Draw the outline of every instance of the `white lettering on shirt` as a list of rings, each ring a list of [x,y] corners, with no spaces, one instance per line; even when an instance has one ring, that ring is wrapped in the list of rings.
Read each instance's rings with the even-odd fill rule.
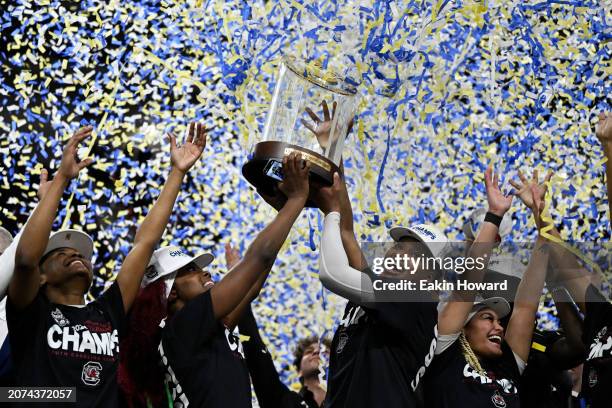
[[[56,349],[60,347],[61,347],[62,341],[60,340],[55,340],[54,334],[59,334],[62,332],[61,328],[57,325],[53,325],[48,331],[47,336],[47,340],[49,345],[52,349]]]
[[[434,357],[437,344],[437,339],[438,335],[437,324],[434,327],[434,338],[432,339],[428,353],[425,357],[424,365],[419,368],[415,377],[411,382],[411,387],[414,392],[417,388],[421,378],[423,377],[426,371]]]
[[[612,335],[609,334],[607,327],[604,327],[598,334],[590,346],[589,357],[588,355],[587,361],[593,359],[602,358],[605,352],[612,349]],[[608,354],[612,355],[612,352],[608,353]]]
[[[225,335],[227,343],[229,347],[232,352],[240,354],[241,358],[243,359],[245,358],[242,345],[240,341],[238,336],[235,335],[226,328],[225,329]]]
[[[162,342],[160,342],[158,349],[159,355],[160,353],[161,360],[166,372],[165,375],[165,382],[170,390],[171,390],[173,402],[173,406],[177,408],[189,407],[189,401],[186,395],[183,391],[181,386],[173,370],[170,365],[168,360],[165,354]],[[165,324],[159,326],[163,327]],[[162,323],[166,323],[163,320]]]
[[[77,328],[72,326],[62,327],[58,324],[54,324],[47,330],[47,342],[49,347],[54,350],[61,349],[66,351],[81,352],[85,352],[96,355],[114,356],[114,354],[119,352],[119,342],[117,328],[110,332],[96,333],[92,333],[89,329],[80,327]]]
[[[463,374],[465,378],[473,378],[481,384],[491,384],[494,382],[499,385],[502,389],[504,393],[509,394],[515,394],[519,392],[511,380],[506,379],[502,379],[494,380],[490,378],[486,375],[483,375],[471,367],[469,363],[466,363],[463,370]]]
[[[365,313],[361,307],[357,306],[358,307],[351,307],[346,315],[339,323],[339,328],[346,327],[350,327],[348,326],[358,323],[359,319],[365,315]]]

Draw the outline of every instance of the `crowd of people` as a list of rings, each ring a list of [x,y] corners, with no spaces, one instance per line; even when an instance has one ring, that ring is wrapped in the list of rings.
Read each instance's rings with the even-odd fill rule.
[[[492,260],[485,268],[468,268],[460,277],[474,283],[491,280],[497,273],[491,255],[508,230],[506,214],[517,200],[532,215],[537,231],[527,268],[500,273],[511,283],[512,298],[466,289],[421,292],[410,299],[380,299],[373,283],[378,278],[388,283],[403,280],[435,282],[448,277],[447,271],[421,267],[408,273],[390,268],[374,274],[354,231],[351,203],[342,175],[334,173],[332,186],[310,186],[310,164],[295,151],[282,159],[283,180],[277,185],[285,200],[274,202],[278,212],[241,256],[233,246],[225,245],[228,274],[216,281],[206,269],[214,255],[204,252],[193,255],[174,245],[158,248],[186,174],[201,157],[206,147],[206,131],[201,124],[192,123],[182,144],[170,133],[170,169],[163,189],[136,232],[132,246],[112,284],[100,297],[87,304],[85,298],[95,276],[91,262],[95,246],[90,236],[76,229],[52,230],[62,195],[91,159],[79,160],[77,147],[92,134],[92,127],[81,128],[66,142],[59,167],[52,177],[42,172],[37,206],[15,238],[0,230],[0,294],[2,300],[0,381],[8,387],[76,387],[76,402],[66,406],[99,407],[251,407],[251,384],[261,408],[423,407],[432,408],[486,407],[501,408],[532,407],[609,407],[612,396],[612,304],[600,291],[601,280],[567,247],[545,207],[551,173],[541,179],[536,171],[530,178],[520,173],[511,194],[502,193],[498,176],[490,167],[484,174],[486,199],[476,228],[466,228],[465,256]],[[291,229],[309,199],[326,215],[320,239],[320,280],[324,287],[348,300],[332,340],[313,336],[295,341],[295,368],[302,386],[298,393],[282,382],[264,342],[250,304],[260,292]],[[439,227],[421,224],[389,229],[392,244],[388,254],[441,257],[450,242]],[[545,285],[553,297],[562,328],[552,333],[536,329],[536,316]],[[607,159],[612,155],[612,115],[601,113],[596,133]],[[608,198],[612,187],[610,164],[606,165]],[[308,127],[319,137],[326,123]],[[329,353],[329,367],[322,366],[321,353]]]

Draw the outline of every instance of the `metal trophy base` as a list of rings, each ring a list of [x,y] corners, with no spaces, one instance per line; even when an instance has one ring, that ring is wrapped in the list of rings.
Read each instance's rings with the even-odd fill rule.
[[[253,158],[246,163],[242,168],[242,172],[247,181],[255,187],[264,200],[277,209],[281,207],[286,202],[287,198],[278,188],[279,181],[271,176],[266,174],[273,161],[281,163],[284,156],[288,155],[293,152],[299,152],[304,160],[307,160],[310,164],[310,178],[311,192],[322,186],[330,186],[333,182],[333,173],[337,171],[340,175],[340,169],[331,161],[325,157],[317,153],[299,146],[278,141],[265,141],[256,144],[254,149]],[[310,198],[306,203],[306,207],[317,207]]]

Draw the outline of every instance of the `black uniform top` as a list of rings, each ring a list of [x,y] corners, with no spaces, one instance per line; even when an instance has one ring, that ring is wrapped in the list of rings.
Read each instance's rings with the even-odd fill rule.
[[[274,365],[273,361],[260,336],[255,319],[249,306],[239,325],[240,333],[250,337],[243,345],[247,364],[257,398],[261,408],[319,408],[315,400],[313,395],[306,387],[302,387],[299,393],[292,391],[281,381]]]
[[[591,284],[586,290],[586,314],[584,323],[583,338],[584,344],[588,346],[588,355],[583,368],[582,393],[591,404],[593,408],[610,407],[612,395],[612,304]]]
[[[224,325],[214,317],[210,292],[208,291],[191,300],[179,311],[167,321],[162,321],[162,338],[159,349],[161,359],[166,371],[166,382],[169,388],[176,408],[191,406],[201,408],[205,407],[224,408],[230,407],[234,408],[251,407],[251,392],[248,372],[239,339],[226,329]]]
[[[567,341],[565,336],[555,331],[544,331],[535,329],[533,334],[532,345],[529,356],[527,366],[520,380],[520,395],[522,408],[562,408],[569,407],[573,389],[572,376],[568,370],[580,364],[580,357],[576,355],[567,353]]]
[[[460,342],[456,340],[441,353],[436,355],[425,376],[424,385],[426,407],[431,408],[516,408],[520,407],[518,387],[520,375],[520,370],[515,357],[508,344],[502,341],[502,357],[491,360],[481,360],[481,366],[487,375],[482,375],[469,365],[463,355]],[[441,336],[438,341],[442,342],[443,338],[451,336]]]
[[[417,303],[411,302],[384,303],[379,302],[363,307],[350,302],[346,306],[343,318],[333,338],[330,361],[328,389],[324,406],[328,408],[391,407],[419,407],[419,399],[415,391],[435,352],[437,329],[437,303],[430,301]]]
[[[119,342],[125,322],[124,306],[118,284],[114,282],[99,298],[85,306],[73,306],[51,303],[46,296],[43,287],[29,305],[22,309],[16,309],[9,297],[7,301],[7,322],[13,363],[15,367],[16,383],[20,386],[64,386],[76,387],[76,404],[66,404],[66,406],[92,407],[97,406],[118,407],[118,388],[116,378],[119,359]]]

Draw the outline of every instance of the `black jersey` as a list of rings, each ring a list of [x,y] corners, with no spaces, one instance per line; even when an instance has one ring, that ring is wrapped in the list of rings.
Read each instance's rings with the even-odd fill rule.
[[[520,404],[518,387],[520,375],[520,371],[514,355],[508,344],[502,341],[502,356],[494,360],[481,360],[481,366],[485,372],[484,376],[468,364],[463,354],[459,340],[455,340],[447,349],[435,357],[425,376],[424,385],[426,408],[519,408]]]
[[[609,407],[611,403],[612,389],[612,304],[591,284],[587,289],[586,296],[586,313],[584,323],[583,338],[584,344],[588,346],[588,355],[583,368],[582,393],[590,403],[592,408]]]
[[[16,383],[20,386],[55,386],[76,387],[76,404],[70,403],[65,406],[90,407],[98,406],[111,407],[118,406],[118,388],[116,378],[119,360],[119,339],[126,321],[121,292],[116,282],[98,298],[85,306],[70,306],[49,302],[42,287],[32,302],[24,308],[19,309],[14,306],[9,297],[7,301],[7,320],[11,350],[11,356],[15,367]]]
[[[214,317],[210,292],[208,291],[191,300],[179,311],[166,321],[162,322],[162,338],[159,349],[161,359],[166,371],[166,382],[171,392],[175,408],[191,406],[201,408],[236,408],[251,407],[251,392],[248,372],[239,339]]]
[[[437,302],[374,303],[365,308],[349,301],[345,309],[344,315],[334,336],[331,349],[328,389],[324,407],[328,408],[361,407],[415,407],[420,406],[416,391],[423,375],[433,356],[436,345],[437,325]]]

